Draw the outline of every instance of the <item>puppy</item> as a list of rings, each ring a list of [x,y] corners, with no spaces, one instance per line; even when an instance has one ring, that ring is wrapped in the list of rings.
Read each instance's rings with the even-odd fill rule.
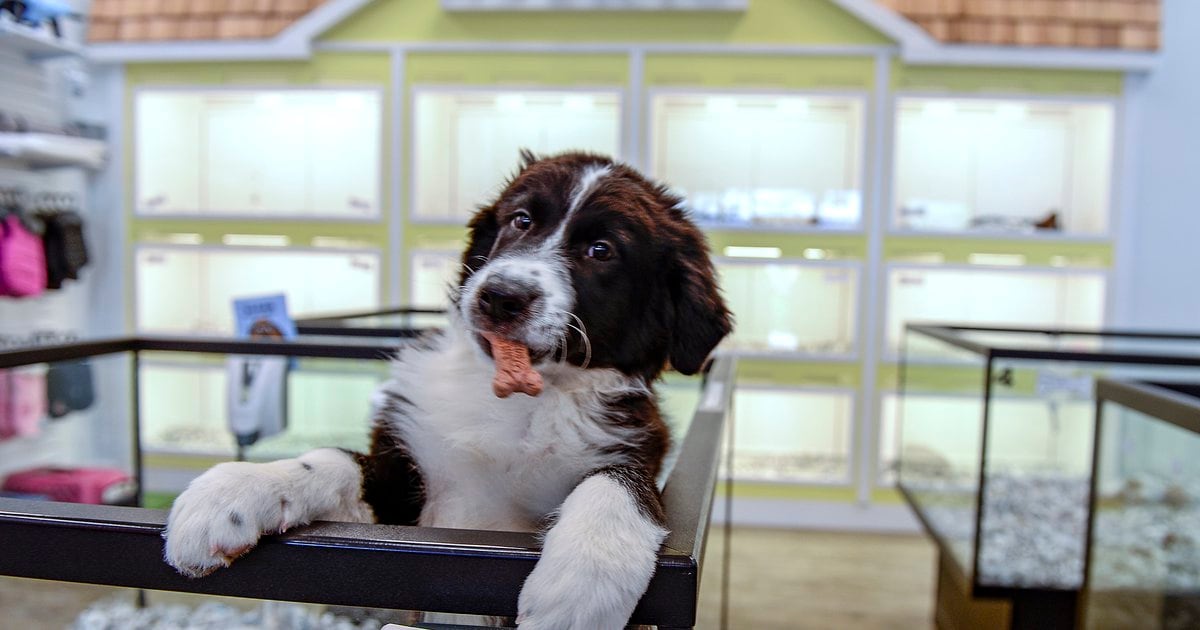
[[[546,529],[541,557],[520,592],[518,624],[525,629],[611,629],[625,626],[654,572],[658,550],[667,533],[656,481],[670,439],[652,385],[668,366],[688,375],[700,371],[714,347],[731,331],[731,317],[719,293],[704,237],[683,212],[680,199],[625,165],[599,155],[569,153],[541,159],[523,151],[521,167],[496,200],[474,215],[446,330],[402,351],[374,401],[372,446],[368,455],[326,448],[272,463],[222,463],[193,481],[173,505],[166,530],[166,561],[186,576],[204,576],[251,549],[261,536],[320,519],[443,527],[527,531]],[[500,398],[493,391],[493,340],[528,352],[541,389]]]

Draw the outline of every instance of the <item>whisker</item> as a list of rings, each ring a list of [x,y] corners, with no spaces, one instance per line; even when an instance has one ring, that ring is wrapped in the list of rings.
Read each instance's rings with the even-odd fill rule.
[[[592,355],[592,347],[589,336],[586,331],[586,327],[580,318],[572,312],[566,310],[566,314],[575,320],[580,325],[577,327],[569,323],[565,324],[569,328],[574,330],[579,333],[584,344],[585,350],[585,356],[580,368],[585,368],[589,365]]]

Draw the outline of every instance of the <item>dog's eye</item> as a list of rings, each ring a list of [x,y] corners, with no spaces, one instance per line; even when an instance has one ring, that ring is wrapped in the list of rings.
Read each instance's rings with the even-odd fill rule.
[[[598,241],[591,244],[587,252],[588,257],[602,261],[610,259],[613,254],[613,249],[610,243],[603,241]]]
[[[515,229],[524,231],[529,229],[532,225],[532,219],[525,211],[520,211],[514,215],[511,221],[511,224]]]

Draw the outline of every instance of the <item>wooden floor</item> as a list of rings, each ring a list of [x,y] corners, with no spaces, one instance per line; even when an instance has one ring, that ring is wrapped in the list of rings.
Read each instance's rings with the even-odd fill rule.
[[[732,541],[730,629],[910,630],[932,628],[932,615],[935,551],[930,543],[920,537],[741,529],[736,529]],[[117,595],[132,599],[130,590],[6,578],[0,578],[0,628],[61,630],[70,626],[80,611],[97,599]],[[713,528],[703,574],[699,628],[720,628],[721,531]]]

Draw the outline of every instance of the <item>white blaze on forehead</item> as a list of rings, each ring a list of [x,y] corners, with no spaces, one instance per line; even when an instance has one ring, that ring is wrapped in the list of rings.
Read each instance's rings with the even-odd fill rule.
[[[611,167],[604,165],[588,165],[583,171],[572,194],[566,217],[564,217],[564,223],[582,204],[595,189],[601,179],[606,176],[611,172]]]
[[[542,252],[550,252],[558,249],[566,232],[566,228],[572,216],[596,189],[602,179],[611,173],[611,169],[608,165],[593,164],[584,167],[572,192],[567,210],[553,235],[545,241],[541,248]]]

